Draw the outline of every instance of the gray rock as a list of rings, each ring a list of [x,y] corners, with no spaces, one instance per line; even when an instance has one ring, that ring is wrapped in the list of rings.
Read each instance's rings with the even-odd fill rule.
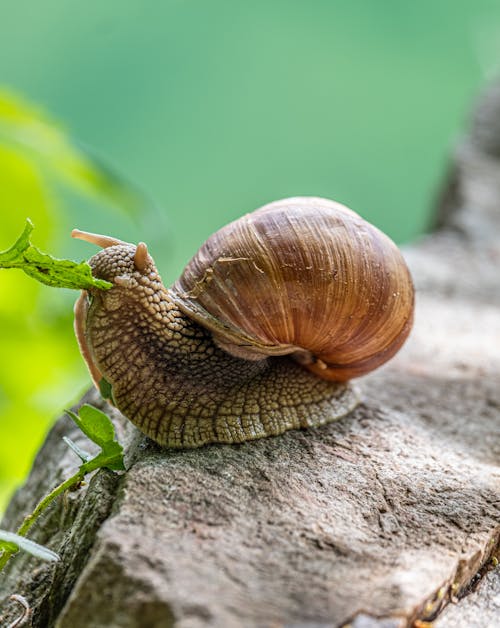
[[[478,587],[463,599],[454,604],[450,604],[443,612],[435,623],[433,628],[455,628],[458,626],[481,626],[481,628],[498,628],[500,621],[500,568],[493,571],[489,572],[480,582]]]

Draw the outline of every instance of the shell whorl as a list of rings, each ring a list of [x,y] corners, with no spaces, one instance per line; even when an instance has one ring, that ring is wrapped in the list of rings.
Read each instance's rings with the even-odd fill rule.
[[[181,310],[212,331],[218,344],[235,355],[253,356],[295,354],[301,363],[323,378],[342,381],[365,374],[387,361],[397,352],[410,332],[413,318],[414,292],[411,277],[400,251],[388,237],[348,208],[327,199],[300,197],[274,202],[227,225],[209,237],[189,263],[171,290],[172,297]]]

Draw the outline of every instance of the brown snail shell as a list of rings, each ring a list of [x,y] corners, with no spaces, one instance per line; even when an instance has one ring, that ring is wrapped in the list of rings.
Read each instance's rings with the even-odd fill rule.
[[[410,273],[398,248],[385,234],[343,205],[323,198],[297,197],[274,202],[227,225],[208,238],[188,264],[170,292],[181,310],[212,332],[218,345],[235,356],[258,359],[266,355],[293,354],[296,359],[324,379],[343,381],[365,374],[387,361],[399,350],[411,330],[414,305],[414,291]]]

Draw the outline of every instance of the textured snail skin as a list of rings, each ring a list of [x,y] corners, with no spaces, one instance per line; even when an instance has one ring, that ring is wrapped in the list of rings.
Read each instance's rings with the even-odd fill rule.
[[[112,401],[121,412],[148,436],[160,444],[172,447],[197,447],[211,442],[234,443],[279,434],[290,429],[320,425],[345,415],[357,405],[358,399],[350,385],[333,383],[317,378],[288,357],[273,357],[250,361],[229,355],[214,343],[212,334],[182,313],[172,299],[171,294],[164,286],[150,256],[142,272],[134,266],[135,246],[124,244],[104,249],[89,261],[94,275],[113,282],[114,286],[106,291],[83,292],[75,307],[75,328],[79,345],[98,388],[103,378],[112,386]]]

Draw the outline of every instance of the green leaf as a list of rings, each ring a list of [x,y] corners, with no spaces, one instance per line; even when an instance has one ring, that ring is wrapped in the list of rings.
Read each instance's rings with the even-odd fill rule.
[[[101,453],[91,460],[81,465],[81,470],[87,473],[89,473],[94,470],[102,467],[117,471],[125,470],[123,458],[123,447],[117,442],[115,441],[110,443],[103,449]]]
[[[19,268],[27,274],[42,283],[54,287],[60,287],[74,289],[87,289],[91,288],[108,289],[113,285],[109,282],[94,278],[87,262],[78,263],[70,260],[60,260],[42,252],[31,244],[30,237],[34,227],[31,221],[27,218],[24,230],[16,242],[8,249],[0,253],[0,268]]]
[[[125,470],[123,459],[123,449],[116,439],[113,423],[105,413],[90,405],[84,404],[79,410],[78,415],[71,411],[66,411],[84,434],[101,448],[101,452],[96,456],[90,460],[84,461],[80,468],[84,473],[89,473],[97,468],[104,467],[114,470]]]
[[[112,393],[112,387],[110,383],[109,383],[103,376],[99,382],[99,388],[101,396],[106,400],[113,400]]]
[[[15,553],[19,551],[19,548],[17,544],[4,540],[4,541],[0,540],[0,553],[1,552],[3,551],[11,553]],[[1,540],[1,535],[2,531],[0,529],[0,538]],[[1,553],[0,554],[1,557]]]
[[[79,414],[77,415],[71,411],[67,411],[80,429],[87,437],[101,447],[101,448],[110,442],[113,442],[115,438],[115,432],[114,427],[110,419],[105,413],[90,405],[84,403],[79,410]]]
[[[47,561],[57,561],[60,559],[59,555],[51,550],[24,537],[8,531],[0,530],[0,548],[10,551],[14,550],[21,549],[37,557]]]

